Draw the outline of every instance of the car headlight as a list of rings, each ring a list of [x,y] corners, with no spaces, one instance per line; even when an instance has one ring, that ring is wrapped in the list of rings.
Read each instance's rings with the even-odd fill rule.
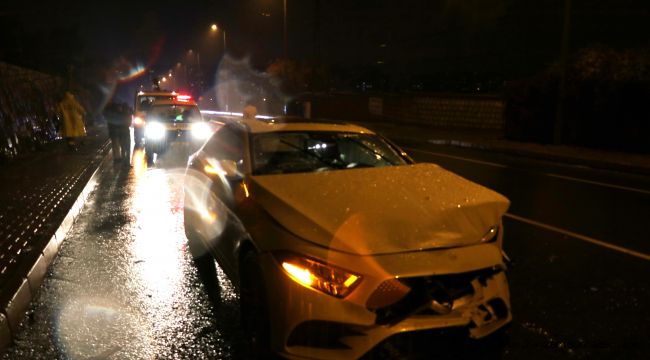
[[[282,267],[289,277],[294,281],[305,287],[339,298],[343,298],[348,295],[361,280],[361,276],[353,274],[342,269],[311,259],[300,257],[288,257],[281,260]]]
[[[156,122],[148,122],[145,128],[145,134],[146,138],[150,139],[155,140],[161,139],[165,137],[166,129],[164,125],[160,123]]]
[[[198,123],[193,123],[191,127],[191,133],[193,138],[201,140],[208,138],[211,134],[212,133],[212,129],[209,124],[208,124],[204,122],[196,122]]]

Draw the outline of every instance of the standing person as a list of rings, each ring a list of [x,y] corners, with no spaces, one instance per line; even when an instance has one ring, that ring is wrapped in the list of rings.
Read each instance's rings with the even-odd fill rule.
[[[130,165],[131,159],[131,138],[130,127],[132,120],[133,110],[125,103],[121,103],[120,108],[120,117],[121,121],[119,129],[119,138],[120,144],[123,160],[125,165]]]
[[[70,91],[66,91],[63,98],[59,103],[57,107],[58,112],[63,119],[61,130],[61,134],[66,140],[71,150],[76,151],[77,149],[77,139],[86,136],[86,131],[83,117],[85,116],[86,112],[82,105],[78,102]]]
[[[130,109],[125,104],[116,102],[109,103],[104,110],[104,116],[107,121],[108,130],[111,141],[113,153],[113,158],[115,163],[122,162],[126,164],[130,164],[130,134],[129,127],[131,119]]]

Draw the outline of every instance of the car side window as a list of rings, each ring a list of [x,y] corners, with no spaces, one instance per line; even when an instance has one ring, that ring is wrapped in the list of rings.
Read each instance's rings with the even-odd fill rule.
[[[240,164],[243,162],[243,134],[241,131],[230,126],[225,126],[217,131],[206,144],[203,151],[208,155],[220,160],[233,160]]]

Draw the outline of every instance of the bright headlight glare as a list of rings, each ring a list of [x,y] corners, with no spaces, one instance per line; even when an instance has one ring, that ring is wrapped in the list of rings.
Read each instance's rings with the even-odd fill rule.
[[[281,262],[282,267],[290,278],[301,285],[324,293],[339,298],[343,298],[348,295],[361,280],[361,276],[353,274],[339,268],[307,258],[296,257],[286,259]]]
[[[210,126],[206,123],[202,122],[198,122],[193,124],[192,123],[191,132],[192,136],[197,139],[206,139],[211,134],[212,130]]]
[[[157,122],[151,122],[146,124],[145,131],[145,136],[150,139],[155,140],[162,139],[165,135],[166,130],[164,125]]]

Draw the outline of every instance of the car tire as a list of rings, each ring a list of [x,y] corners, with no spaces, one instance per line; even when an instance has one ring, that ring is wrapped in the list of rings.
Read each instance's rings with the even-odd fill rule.
[[[242,328],[249,346],[247,350],[250,358],[272,358],[270,348],[270,328],[265,288],[263,283],[259,280],[263,278],[257,254],[252,250],[243,255],[240,265],[240,308]]]

